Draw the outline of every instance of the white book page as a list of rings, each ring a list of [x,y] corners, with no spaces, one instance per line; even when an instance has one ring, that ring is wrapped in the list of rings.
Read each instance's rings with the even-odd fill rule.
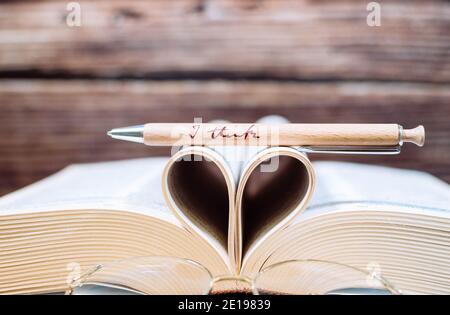
[[[74,209],[95,209],[134,210],[141,212],[155,211],[164,212],[171,214],[165,203],[162,193],[161,184],[162,170],[168,158],[147,158],[131,160],[72,165],[51,176],[6,196],[0,199],[0,215],[13,214],[28,212]]]
[[[450,212],[450,186],[446,183],[429,174],[423,172],[386,167],[352,163],[338,162],[314,162],[317,179],[316,190],[312,201],[307,210],[335,204],[363,203],[380,205],[432,209]]]

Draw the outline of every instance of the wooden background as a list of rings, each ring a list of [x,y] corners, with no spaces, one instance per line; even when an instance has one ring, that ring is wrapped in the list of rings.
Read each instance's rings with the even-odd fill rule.
[[[405,146],[401,155],[392,157],[382,156],[310,156],[314,160],[327,158],[372,163],[425,170],[450,183],[450,3],[446,1],[381,1],[381,27],[367,27],[366,1],[356,0],[289,1],[271,0],[213,0],[137,1],[123,0],[81,1],[82,27],[69,27],[66,23],[66,1],[0,1],[0,196],[44,177],[71,163],[110,160],[167,154],[168,150],[111,140],[104,133],[110,128],[150,122],[188,122],[199,116],[207,120],[222,118],[237,122],[250,122],[266,114],[282,114],[294,122],[396,122],[408,128],[424,123],[427,131],[426,147]]]

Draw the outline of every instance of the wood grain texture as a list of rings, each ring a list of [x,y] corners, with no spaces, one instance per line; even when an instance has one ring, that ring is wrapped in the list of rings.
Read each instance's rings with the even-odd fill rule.
[[[149,123],[142,128],[144,144],[152,146],[180,146],[184,145],[209,146],[323,146],[362,146],[375,147],[386,146],[393,147],[398,145],[402,142],[411,142],[415,132],[411,129],[403,131],[398,124],[340,124],[290,123],[273,125],[267,124],[249,123]],[[404,133],[409,135],[403,140]]]
[[[113,80],[91,81],[10,80],[0,83],[0,102],[2,109],[0,125],[1,140],[0,151],[0,192],[5,193],[44,177],[71,163],[109,160],[169,154],[168,148],[152,147],[110,139],[105,132],[115,127],[139,124],[143,122],[182,122],[193,121],[194,117],[202,117],[204,121],[223,118],[235,122],[254,121],[261,116],[273,114],[285,115],[291,122],[356,123],[381,123],[396,122],[408,128],[420,123],[427,127],[427,140],[423,149],[412,145],[406,146],[400,156],[347,156],[319,155],[311,156],[312,160],[327,159],[344,160],[419,169],[433,173],[446,181],[450,181],[450,144],[448,118],[450,114],[450,88],[435,84],[373,83],[325,83],[317,84],[268,82],[188,81],[153,82],[133,81],[120,82]]]
[[[9,2],[0,4],[0,70],[7,74],[26,74],[67,75],[111,77],[210,77],[230,77],[313,80],[356,79],[434,82],[450,82],[449,52],[450,48],[450,7],[446,1],[382,1],[382,27],[367,27],[366,1],[220,0],[146,1],[112,0],[78,1],[81,5],[82,27],[69,27],[66,23],[66,1],[48,0],[47,1]]]
[[[382,27],[366,26],[366,2],[351,0],[308,1],[198,0],[171,1],[81,0],[82,28],[66,26],[67,2],[54,0],[19,1],[0,2],[0,196],[45,177],[71,163],[99,161],[169,154],[168,148],[151,148],[136,144],[112,140],[104,134],[109,129],[148,122],[191,122],[197,116],[204,120],[225,119],[235,122],[252,122],[264,115],[282,114],[295,123],[398,123],[409,129],[423,123],[428,132],[425,147],[406,146],[400,156],[311,156],[312,160],[324,159],[343,160],[425,170],[450,183],[450,4],[446,1],[382,1]]]

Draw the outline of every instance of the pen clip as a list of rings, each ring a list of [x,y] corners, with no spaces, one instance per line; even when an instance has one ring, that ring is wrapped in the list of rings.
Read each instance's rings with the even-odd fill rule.
[[[302,152],[307,153],[315,153],[338,154],[359,154],[382,155],[395,155],[401,153],[401,144],[396,146],[379,146],[375,147],[367,146],[322,146],[307,146],[297,147],[296,149]]]

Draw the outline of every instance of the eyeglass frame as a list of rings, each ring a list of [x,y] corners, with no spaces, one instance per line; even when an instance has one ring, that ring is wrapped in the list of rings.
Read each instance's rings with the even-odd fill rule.
[[[241,275],[223,275],[213,276],[209,269],[200,263],[191,259],[178,257],[154,255],[156,256],[135,256],[102,264],[98,264],[88,270],[83,274],[73,279],[66,290],[64,295],[73,295],[74,289],[82,284],[83,279],[90,276],[104,267],[110,264],[117,263],[129,260],[141,258],[157,258],[182,260],[183,262],[187,262],[201,268],[206,271],[210,278],[208,291],[206,291],[204,295],[210,295],[214,290],[214,285],[219,282],[226,281],[237,281],[245,283],[249,285],[253,295],[261,295],[255,285],[256,279],[263,273],[280,265],[288,263],[303,263],[308,262],[332,264],[352,269],[372,277],[378,281],[391,293],[395,295],[401,295],[402,291],[396,288],[387,280],[383,276],[376,274],[371,274],[357,267],[342,263],[316,259],[295,259],[287,260],[275,263],[264,268],[263,264],[254,279]],[[146,295],[139,291],[127,288],[126,291],[135,292],[144,295]],[[72,285],[75,283],[79,283],[76,285]]]

